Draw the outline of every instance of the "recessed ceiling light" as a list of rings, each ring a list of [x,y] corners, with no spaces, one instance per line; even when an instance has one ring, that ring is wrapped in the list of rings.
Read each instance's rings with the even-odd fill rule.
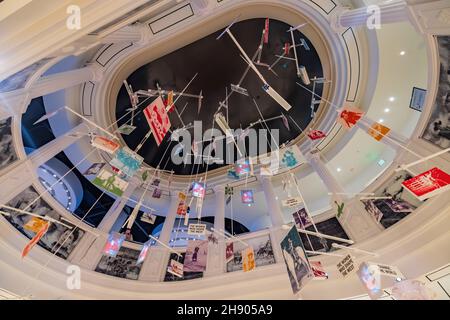
[[[400,54],[402,56],[406,54],[406,52],[405,51],[401,51]]]
[[[248,207],[251,207],[253,205],[249,204],[248,203]]]
[[[380,120],[379,118],[379,123],[383,123],[384,121],[385,120],[381,118]]]
[[[389,108],[385,108],[384,111],[385,113],[389,113],[390,111],[390,109]]]
[[[338,171],[336,172],[341,172],[343,170],[340,168],[335,169]]]
[[[395,101],[395,97],[390,97],[389,100],[391,102]]]
[[[378,162],[379,167],[380,166],[383,166],[385,164],[385,160],[384,159],[380,159]]]

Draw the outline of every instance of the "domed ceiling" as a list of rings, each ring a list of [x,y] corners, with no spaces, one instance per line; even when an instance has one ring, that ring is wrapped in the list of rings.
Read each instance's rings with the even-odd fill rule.
[[[169,114],[173,130],[201,120],[203,132],[213,127],[214,115],[219,107],[219,102],[225,100],[226,90],[231,91],[230,84],[238,84],[248,65],[240,55],[239,50],[227,35],[216,41],[222,29],[217,32],[141,67],[131,74],[127,80],[135,91],[161,88],[163,90],[181,92],[193,77],[198,74],[185,93],[197,95],[203,93],[202,107],[198,114],[198,99],[182,96],[175,105],[177,110]],[[240,86],[248,90],[249,96],[233,92],[228,101],[228,122],[231,129],[245,128],[261,119],[258,109],[253,102],[253,97],[256,101],[264,119],[277,118],[266,123],[270,129],[279,129],[280,144],[296,138],[311,121],[311,93],[296,84],[301,82],[297,75],[292,48],[289,55],[290,59],[281,59],[274,67],[273,72],[262,66],[256,66],[269,83],[292,107],[288,112],[263,91],[261,81],[253,70],[249,71]],[[180,176],[207,171],[207,165],[194,166],[190,164],[177,165],[170,161],[171,149],[177,145],[171,141],[168,133],[159,148],[153,138],[148,139],[139,152],[146,164],[155,167],[159,164],[161,169],[172,171]],[[283,52],[286,43],[292,44],[291,33],[287,31],[291,26],[277,20],[270,20],[269,43],[264,45],[260,61],[271,66]],[[265,19],[253,19],[237,23],[230,29],[248,55],[252,58],[260,45],[262,32],[265,26]],[[304,46],[296,47],[300,66],[305,66],[310,78],[322,77],[322,67],[318,54],[309,40],[299,31],[294,31],[295,41],[298,46],[304,38],[310,50],[306,50]],[[128,135],[122,135],[125,142],[134,151],[150,129],[145,117],[142,112],[137,113],[133,124],[138,128]],[[115,118],[119,119],[127,113],[131,103],[124,85],[118,94]],[[156,98],[150,98],[140,106],[140,111]],[[130,116],[125,116],[118,124],[130,123]],[[289,130],[280,117],[283,113],[288,120]],[[318,95],[322,95],[322,85],[318,84],[315,91]],[[208,170],[219,168],[225,164],[211,164]],[[267,128],[263,123],[253,126],[255,130]],[[194,138],[194,129],[189,130]],[[226,116],[226,111],[222,108],[221,112]],[[203,148],[207,146],[211,142],[205,142]],[[312,90],[312,82],[308,87]]]

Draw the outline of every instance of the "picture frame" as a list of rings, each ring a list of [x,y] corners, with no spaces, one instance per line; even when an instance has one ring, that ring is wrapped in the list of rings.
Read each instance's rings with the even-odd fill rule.
[[[427,90],[421,88],[415,87],[413,87],[413,89],[412,93],[409,107],[414,110],[421,112],[422,112],[424,107]]]

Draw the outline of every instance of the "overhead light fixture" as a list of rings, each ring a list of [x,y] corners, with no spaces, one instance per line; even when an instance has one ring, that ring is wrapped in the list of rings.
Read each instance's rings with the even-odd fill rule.
[[[380,166],[383,166],[384,165],[386,161],[384,159],[380,159],[378,162],[379,167]]]
[[[342,170],[340,167],[336,169],[338,171],[336,172],[341,172]]]
[[[403,56],[407,53],[405,51],[401,51],[400,54],[402,56]]]
[[[385,113],[389,113],[390,111],[390,109],[389,108],[385,108],[384,111]]]
[[[395,101],[395,97],[390,97],[389,100],[390,102],[394,102]]]
[[[384,119],[380,118],[378,122],[381,123],[385,122],[384,121]]]

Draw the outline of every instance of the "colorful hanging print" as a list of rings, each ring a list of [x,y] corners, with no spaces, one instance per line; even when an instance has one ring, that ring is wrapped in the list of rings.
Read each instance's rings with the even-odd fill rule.
[[[164,138],[169,130],[171,126],[170,120],[167,113],[166,108],[163,101],[161,97],[156,98],[145,110],[144,108],[144,113],[153,135],[158,146],[161,144]]]
[[[110,257],[116,257],[122,245],[125,240],[125,235],[114,232],[110,234],[103,250],[103,254]]]
[[[128,182],[120,178],[116,175],[111,172],[107,171],[106,169],[102,169],[95,179],[93,180],[93,184],[106,190],[120,197],[121,197],[128,186]]]
[[[42,227],[30,241],[24,248],[22,252],[22,258],[26,257],[32,249],[41,239],[47,232],[49,228],[50,224],[50,222],[45,222]]]
[[[280,150],[281,158],[280,164],[280,168],[291,168],[297,166],[306,161],[298,146],[294,145],[292,146],[282,150]]]
[[[143,263],[147,256],[149,249],[151,246],[151,244],[152,240],[148,240],[143,246],[139,255],[138,259],[136,263],[136,265],[141,265],[139,264]]]
[[[355,126],[358,121],[363,117],[364,113],[359,110],[359,109],[351,107],[343,107],[345,108],[341,109],[338,117],[337,122],[341,124],[344,128],[349,129],[350,129]]]
[[[226,264],[234,259],[234,247],[233,242],[230,242],[226,244]]]
[[[208,249],[208,240],[192,240],[188,242],[184,262],[184,266],[183,270],[186,272],[203,272],[206,270]]]
[[[253,169],[252,166],[252,165],[249,159],[245,159],[244,161],[241,161],[235,164],[235,171],[238,176],[248,175],[252,174]]]
[[[450,175],[436,167],[435,167],[421,174],[403,182],[402,185],[419,200],[422,201],[446,191],[450,188]]]
[[[173,259],[172,258],[168,267],[167,272],[168,272],[182,279],[184,271],[183,270],[183,264]]]
[[[382,124],[375,122],[368,131],[368,134],[374,138],[375,140],[380,141],[390,132],[390,128],[387,127],[382,125]]]
[[[198,198],[203,198],[205,195],[206,188],[205,183],[199,182],[194,182],[192,186],[192,196]]]
[[[111,165],[119,169],[125,174],[130,177],[134,175],[141,167],[144,158],[140,156],[127,147],[122,147],[124,148],[119,149],[114,158],[110,162]]]
[[[95,136],[91,141],[91,145],[94,147],[109,153],[113,154],[121,147],[118,143],[104,137],[100,136]]]
[[[323,280],[328,279],[328,274],[326,273],[324,268],[321,262],[319,261],[310,261],[310,265],[315,279]]]
[[[319,130],[312,130],[308,132],[307,136],[313,141],[322,139],[328,136],[323,132]]]
[[[253,190],[241,190],[241,200],[243,204],[253,204],[254,202],[254,195]]]
[[[241,251],[242,260],[242,264],[243,272],[248,272],[253,270],[256,268],[254,251],[253,248],[254,247],[248,247]]]

